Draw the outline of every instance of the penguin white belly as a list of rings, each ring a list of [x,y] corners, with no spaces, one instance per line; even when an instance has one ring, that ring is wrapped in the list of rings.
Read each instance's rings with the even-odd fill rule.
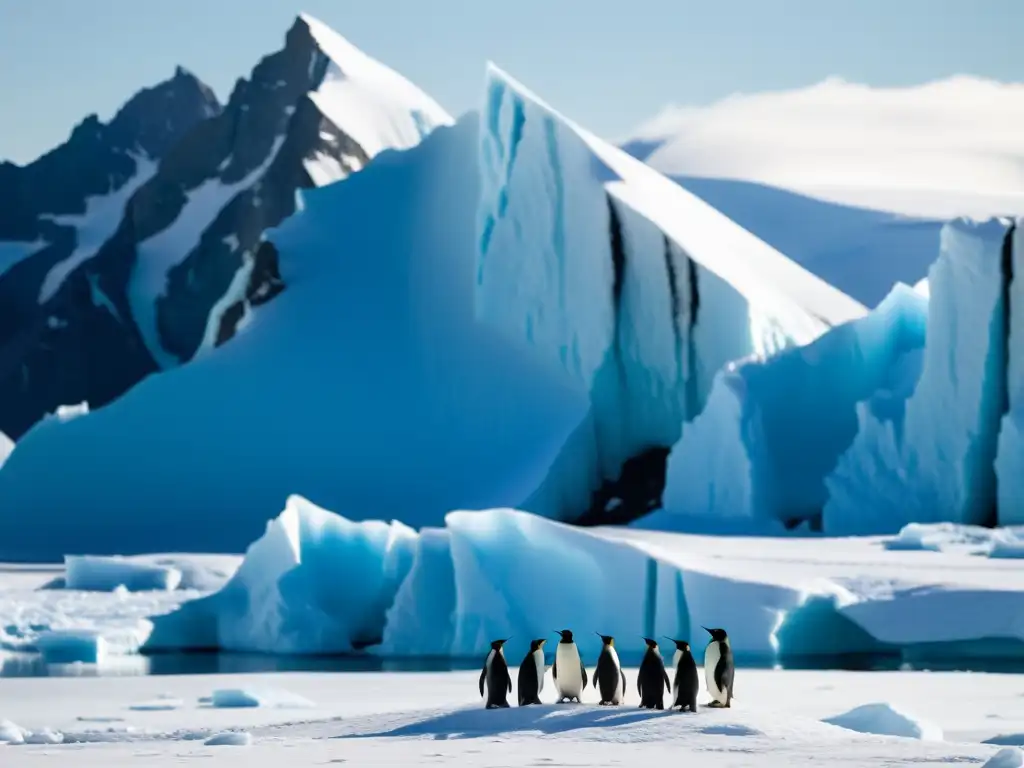
[[[613,661],[615,668],[617,671],[615,693],[612,700],[616,703],[621,703],[624,695],[622,680],[621,666],[617,652],[614,647],[608,648],[608,650]]]
[[[575,644],[559,643],[556,650],[557,677],[555,681],[556,689],[560,696],[572,698],[581,696],[583,691],[583,683],[581,673],[581,663],[578,651]]]
[[[683,654],[678,648],[674,653],[672,664],[672,676],[671,674],[672,686],[673,700],[675,699],[678,689],[676,681],[678,667]]]
[[[538,695],[543,689],[545,670],[545,661],[543,652],[539,649],[533,652],[533,658],[537,674],[537,689]]]
[[[715,671],[721,656],[721,650],[718,642],[710,642],[705,651],[704,666],[707,689],[712,698],[722,703],[726,703],[727,697],[726,692],[719,689],[715,681]]]
[[[497,652],[493,649],[491,649],[487,656],[485,663],[485,696],[489,696],[492,677],[492,669],[494,660]]]

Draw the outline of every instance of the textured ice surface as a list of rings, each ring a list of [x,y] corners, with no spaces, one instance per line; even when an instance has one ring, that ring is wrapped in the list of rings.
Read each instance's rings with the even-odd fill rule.
[[[993,220],[982,224],[963,221],[952,223],[943,230],[941,254],[929,273],[927,337],[919,380],[903,407],[892,412],[879,411],[871,402],[858,405],[857,436],[826,481],[830,497],[824,511],[825,530],[838,534],[895,532],[908,522],[950,521],[971,524],[996,523],[996,478],[993,470],[1001,420],[1006,408],[1007,301],[1004,256],[1007,222]]]
[[[812,341],[832,325],[864,315],[863,306],[818,279],[690,193],[565,118],[493,65],[488,71],[487,96],[481,118],[480,166],[483,178],[477,228],[477,306],[479,316],[570,374],[589,392],[590,413],[573,434],[545,484],[523,506],[547,516],[564,519],[579,513],[602,483],[617,480],[627,461],[652,448],[668,449],[678,439],[681,426],[702,410],[715,373],[728,361],[754,353],[767,354]]]
[[[704,412],[685,427],[669,458],[664,507],[655,524],[670,529],[687,516],[751,517],[791,523],[819,518],[828,496],[824,480],[857,436],[859,407],[870,408],[891,418],[901,416],[902,398],[916,379],[915,352],[924,345],[927,301],[908,287],[900,285],[867,317],[841,325],[806,346],[785,350],[769,358],[735,362],[719,373]]]

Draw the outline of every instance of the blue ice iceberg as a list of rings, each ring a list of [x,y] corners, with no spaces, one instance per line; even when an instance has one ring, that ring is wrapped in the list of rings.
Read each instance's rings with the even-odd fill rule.
[[[898,285],[870,315],[842,325],[807,345],[783,351],[766,359],[756,358],[731,364],[719,373],[705,410],[691,423],[686,425],[670,456],[663,510],[643,525],[673,529],[687,516],[749,517],[792,525],[806,521],[819,522],[828,495],[824,481],[858,434],[858,408],[865,403],[877,411],[896,416],[916,374],[913,361],[925,342],[926,298],[906,286]]]
[[[812,341],[833,326],[865,315],[864,307],[815,277],[676,184],[557,113],[507,75],[491,65],[480,133],[480,165],[483,179],[477,225],[477,307],[479,317],[567,372],[589,392],[590,413],[571,436],[544,484],[523,506],[555,519],[577,519],[581,509],[589,521],[628,520],[650,511],[660,500],[665,455],[679,437],[682,425],[702,412],[716,372],[729,361],[753,354],[767,355]]]
[[[931,644],[959,644],[958,655],[985,654],[994,642],[1024,653],[1024,629],[1013,619],[1024,611],[1024,573],[1007,560],[979,559],[970,552],[909,552],[884,549],[880,540],[776,539],[770,548],[760,539],[684,535],[619,528],[580,528],[511,509],[451,512],[444,528],[424,528],[419,534],[395,523],[350,521],[293,496],[280,516],[252,546],[234,580],[217,594],[185,604],[174,613],[156,618],[148,649],[212,648],[294,654],[338,653],[360,649],[386,657],[443,657],[479,659],[495,637],[511,637],[509,659],[520,659],[532,638],[552,636],[552,628],[572,627],[585,659],[594,660],[601,644],[595,633],[612,634],[625,661],[636,664],[644,648],[642,637],[668,635],[688,638],[700,648],[705,641],[700,625],[727,627],[738,655],[762,659],[868,651],[910,651],[927,656]]]
[[[905,406],[880,410],[873,401],[858,405],[857,436],[826,481],[830,497],[824,509],[825,530],[839,535],[898,531],[905,523],[946,521],[990,525],[998,522],[995,465],[1001,421],[1008,408],[1007,389],[1010,308],[1008,262],[1012,263],[1005,221],[993,220],[983,223],[956,221],[942,231],[940,256],[929,272],[928,337],[915,386],[906,395]],[[1007,437],[1003,467],[1017,459],[1014,475],[1019,474],[1019,457],[1012,458],[1011,438]]]

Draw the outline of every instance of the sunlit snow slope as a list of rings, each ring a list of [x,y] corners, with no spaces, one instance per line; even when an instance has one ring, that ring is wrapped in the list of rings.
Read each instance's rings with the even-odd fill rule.
[[[734,95],[707,107],[671,107],[638,129],[626,147],[666,174],[757,181],[846,204],[933,218],[1021,214],[1024,210],[1024,136],[1008,127],[1024,122],[1024,85],[1000,83],[968,77],[957,77],[910,88],[877,88],[831,79],[807,88],[789,91]]]
[[[591,410],[562,453],[545,484],[524,506],[547,516],[568,520],[589,507],[588,520],[632,519],[660,504],[666,450],[678,439],[682,425],[701,412],[715,374],[726,362],[753,354],[767,355],[812,341],[833,326],[863,316],[863,306],[817,278],[673,182],[566,119],[497,68],[489,68],[486,103],[481,122],[483,184],[478,227],[478,305],[480,317],[572,374],[590,392]]]
[[[346,181],[304,194],[304,207],[272,235],[289,289],[255,315],[253,322],[233,343],[141,384],[108,407],[63,423],[53,419],[42,422],[22,440],[0,473],[0,557],[59,559],[63,554],[156,551],[241,551],[294,490],[355,517],[395,517],[414,525],[440,522],[451,508],[514,503],[535,488],[569,432],[586,414],[586,397],[564,385],[564,376],[503,343],[496,333],[473,322],[474,256],[473,213],[478,197],[476,120],[470,117],[454,128],[440,128],[420,146],[405,153],[383,153],[370,167]]]

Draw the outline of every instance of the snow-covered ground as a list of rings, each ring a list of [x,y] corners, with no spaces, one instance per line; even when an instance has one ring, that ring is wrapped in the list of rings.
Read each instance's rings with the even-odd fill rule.
[[[29,740],[64,740],[61,744],[0,745],[0,764],[6,766],[66,766],[177,765],[199,759],[201,764],[258,766],[347,764],[373,766],[440,765],[535,766],[625,766],[660,760],[697,761],[703,766],[835,765],[982,764],[1010,744],[1024,743],[1024,688],[1019,677],[1011,675],[754,671],[740,668],[737,675],[737,697],[731,710],[702,709],[695,715],[636,710],[635,669],[626,669],[629,693],[622,708],[598,708],[592,687],[584,694],[584,704],[485,711],[477,692],[476,672],[440,673],[290,674],[250,676],[185,676],[162,678],[0,680],[0,727],[0,734],[30,732]],[[220,708],[213,702],[242,703],[239,692],[262,694],[264,706]],[[904,734],[861,733],[822,721],[845,722],[866,730]],[[249,746],[213,746],[206,743],[212,737]],[[553,695],[549,673],[541,700],[550,701]],[[225,739],[224,732],[250,735]]]

